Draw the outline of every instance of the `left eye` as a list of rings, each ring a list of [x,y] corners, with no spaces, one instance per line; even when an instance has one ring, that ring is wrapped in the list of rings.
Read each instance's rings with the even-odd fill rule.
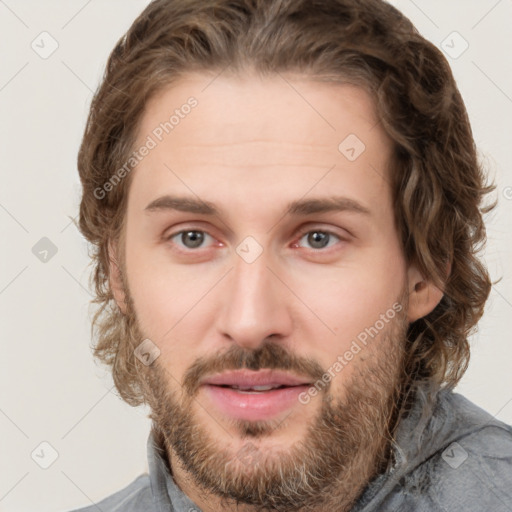
[[[213,238],[205,232],[200,230],[185,230],[177,233],[169,237],[169,240],[172,240],[176,238],[180,241],[186,249],[194,249],[200,247],[204,241],[206,237]]]
[[[311,245],[313,249],[322,249],[328,246],[329,242],[333,237],[340,241],[341,239],[339,236],[331,232],[327,231],[316,230],[312,230],[307,232],[303,234],[299,240],[299,242],[305,238],[306,238],[307,242]]]

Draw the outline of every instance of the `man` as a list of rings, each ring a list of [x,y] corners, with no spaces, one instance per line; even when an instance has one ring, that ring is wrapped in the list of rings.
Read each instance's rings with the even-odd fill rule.
[[[381,0],[156,0],[147,7],[111,53],[104,79],[94,98],[78,161],[83,188],[79,228],[95,248],[97,358],[112,366],[114,381],[123,399],[131,405],[149,404],[152,429],[148,442],[149,473],[88,510],[121,511],[457,511],[512,511],[512,429],[452,391],[469,364],[468,334],[480,319],[491,285],[487,271],[474,253],[485,238],[483,197],[491,190],[479,165],[466,111],[446,60],[397,10]]]

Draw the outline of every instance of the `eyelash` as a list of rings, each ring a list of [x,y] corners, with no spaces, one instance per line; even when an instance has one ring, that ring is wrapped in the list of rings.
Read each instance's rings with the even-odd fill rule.
[[[298,241],[293,243],[295,247],[305,235],[316,232],[322,233],[336,238],[340,241],[346,241],[344,238],[332,231],[325,229],[305,228],[296,235]],[[165,237],[165,241],[172,242],[172,239],[185,233],[190,232],[196,232],[205,234],[213,239],[215,238],[203,229],[187,228],[171,234]],[[202,247],[194,249],[188,248],[181,248],[175,249],[179,252],[189,254],[195,252],[199,252]],[[307,249],[313,252],[317,253],[321,252],[326,253],[333,247],[328,245],[327,247],[316,249]]]

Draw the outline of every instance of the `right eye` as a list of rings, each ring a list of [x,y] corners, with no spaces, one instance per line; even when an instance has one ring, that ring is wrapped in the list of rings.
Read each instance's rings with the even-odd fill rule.
[[[176,244],[177,244],[181,251],[188,251],[200,248],[203,243],[207,237],[214,238],[202,230],[190,229],[186,229],[169,235],[166,239],[171,241]]]

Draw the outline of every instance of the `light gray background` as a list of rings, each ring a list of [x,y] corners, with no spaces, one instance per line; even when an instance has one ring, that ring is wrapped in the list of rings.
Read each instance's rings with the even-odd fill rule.
[[[93,90],[97,87],[109,52],[148,0],[68,0],[64,1],[0,0],[0,166],[1,170],[0,211],[2,242],[0,277],[1,343],[0,398],[0,511],[61,511],[90,504],[121,488],[146,470],[146,439],[150,428],[145,410],[128,408],[114,393],[110,376],[93,362],[90,350],[90,322],[88,314],[88,256],[86,243],[70,221],[77,213],[80,189],[76,167],[76,156]],[[391,2],[408,15],[423,35],[440,47],[445,39],[452,53],[462,49],[463,40],[450,34],[456,30],[470,46],[459,58],[448,57],[469,111],[477,145],[498,188],[499,207],[487,220],[489,243],[484,256],[493,278],[504,277],[493,289],[478,334],[472,338],[473,355],[470,368],[457,390],[506,423],[512,423],[511,342],[508,323],[512,313],[512,183],[511,162],[512,104],[512,37],[511,32],[512,0],[396,0]],[[31,250],[42,237],[48,237],[59,251],[45,263],[39,260]],[[50,39],[40,42],[44,30],[58,42],[58,49],[45,60],[31,48],[32,40],[48,49]],[[59,458],[46,470],[33,461],[48,462],[52,451],[40,443],[46,441],[56,450]]]

